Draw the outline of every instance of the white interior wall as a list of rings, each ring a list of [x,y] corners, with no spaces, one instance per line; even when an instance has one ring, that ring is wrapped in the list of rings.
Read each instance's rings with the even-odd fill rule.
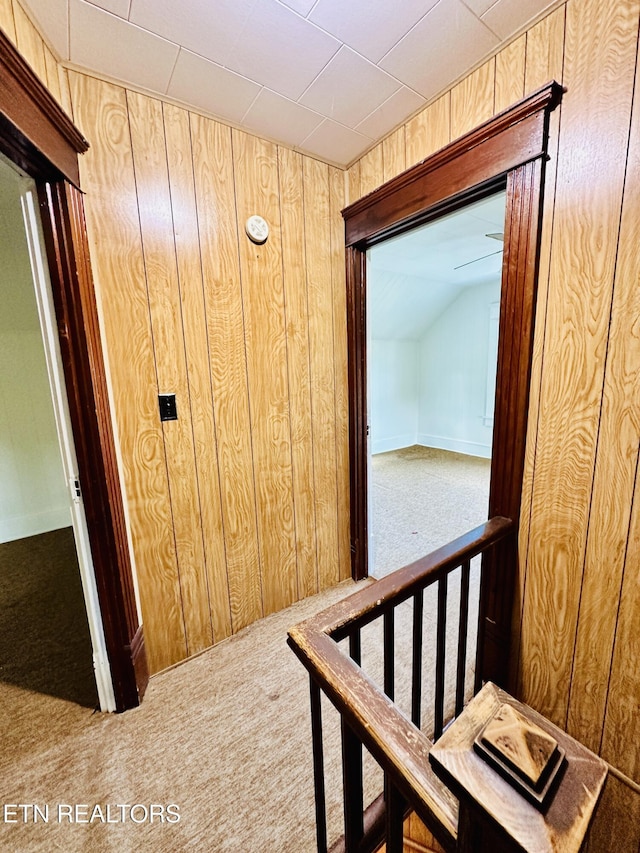
[[[491,306],[500,301],[500,283],[498,279],[493,283],[466,288],[428,328],[420,340],[373,340],[370,345],[370,416],[372,452],[378,453],[419,444],[489,458],[491,454],[492,430],[492,412],[487,410],[487,396]],[[492,351],[493,371],[495,355]]]
[[[419,344],[416,340],[374,340],[370,342],[369,351],[371,379],[370,398],[371,453],[384,452],[410,446],[416,443],[418,427],[419,395]]]
[[[425,333],[420,344],[420,371],[418,444],[489,458],[491,454],[493,411],[487,411],[487,396],[491,306],[500,300],[500,282],[467,288],[447,308]]]
[[[18,176],[3,164],[0,170],[0,292],[3,296],[0,314],[0,543],[71,525],[68,493],[63,472],[48,380],[20,204],[20,185]]]

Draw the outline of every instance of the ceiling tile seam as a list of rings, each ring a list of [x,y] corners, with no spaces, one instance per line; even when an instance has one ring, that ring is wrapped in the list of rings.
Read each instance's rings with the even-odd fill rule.
[[[260,96],[262,92],[266,90],[266,87],[262,86],[256,94],[245,112],[242,116],[240,120],[240,124],[243,125],[248,114],[255,104],[257,100]]]
[[[445,0],[438,0],[421,18],[414,23],[412,27],[392,45],[386,53],[378,60],[378,64],[383,62],[392,50],[394,50],[414,29]]]
[[[397,89],[387,97],[388,98],[376,107],[356,125],[353,129],[362,135],[371,138],[369,135],[359,130],[360,126],[369,120],[377,111],[382,109],[401,89]],[[384,134],[380,141],[384,138],[386,138],[397,130],[402,125],[396,125],[394,128]],[[419,107],[418,111],[423,110],[427,102],[423,95],[419,97],[426,103]],[[404,126],[405,121],[401,122]]]
[[[500,0],[495,0],[492,4],[482,15],[478,16],[474,10],[470,8],[465,0],[459,0],[476,19],[480,23],[484,25],[500,42],[501,38],[483,19],[484,15],[486,15]]]
[[[67,30],[67,52],[66,61],[70,61],[71,55],[71,17],[70,4],[71,0],[66,0],[67,16],[66,28]]]
[[[177,65],[180,56],[182,52],[182,46],[178,46],[178,50],[169,76],[167,84],[163,93],[161,94],[167,95],[171,86],[173,78]]]

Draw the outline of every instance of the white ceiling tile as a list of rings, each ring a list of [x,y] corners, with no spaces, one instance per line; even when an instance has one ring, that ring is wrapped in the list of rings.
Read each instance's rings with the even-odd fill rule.
[[[495,4],[496,0],[463,0],[466,6],[479,17],[487,11],[491,6]]]
[[[167,92],[169,96],[227,120],[238,124],[261,89],[258,85],[189,51],[181,50]]]
[[[399,83],[376,66],[364,59],[344,45],[318,76],[300,99],[300,103],[324,115],[350,127],[354,127],[389,97],[400,87]]]
[[[282,3],[303,16],[306,17],[313,7],[317,0],[281,0]]]
[[[74,63],[123,81],[158,92],[166,90],[179,49],[176,45],[169,42],[80,0],[70,0],[70,60]]]
[[[426,103],[424,99],[411,90],[403,86],[359,124],[354,129],[373,139],[380,138],[399,125]]]
[[[25,9],[46,35],[50,43],[64,61],[69,59],[68,20],[68,13],[67,0],[27,0],[23,0],[22,4]]]
[[[459,0],[442,0],[379,62],[380,66],[428,99],[439,93],[454,80],[489,54],[498,44],[498,38]]]
[[[439,0],[403,0],[403,2],[390,4],[388,0],[319,0],[309,18],[330,33],[353,48],[375,63],[384,56]]]
[[[323,117],[308,109],[267,89],[263,89],[259,94],[242,120],[242,126],[273,139],[279,139],[286,138],[288,146],[298,146],[323,121]]]
[[[507,39],[531,20],[553,4],[553,0],[498,0],[481,18],[501,39]]]
[[[185,0],[180,4],[173,0],[132,0],[129,21],[179,44],[191,51],[222,65],[226,64],[227,57],[250,14],[256,0],[203,0]]]
[[[259,81],[268,88],[296,101],[340,47],[339,42],[292,11],[274,0],[257,0],[252,14],[235,44],[225,65],[243,76]]]
[[[89,0],[90,4],[112,13],[126,19],[129,12],[130,0]]]
[[[367,149],[371,144],[372,140],[365,136],[328,119],[327,119],[303,141],[299,148],[324,160],[344,167]]]

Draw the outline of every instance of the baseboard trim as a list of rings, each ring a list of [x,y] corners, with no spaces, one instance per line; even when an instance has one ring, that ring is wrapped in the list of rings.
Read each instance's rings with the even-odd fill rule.
[[[463,454],[484,458],[491,458],[491,446],[476,442],[466,441],[466,440],[419,433],[417,436],[416,443],[422,446],[446,450]]]
[[[11,517],[0,520],[0,543],[13,541],[71,526],[71,517],[69,507],[64,507],[26,515]]]
[[[416,445],[416,433],[412,434],[406,434],[383,439],[372,440],[371,451],[372,455],[402,449]]]
[[[606,762],[610,773],[620,781],[640,796],[640,785],[635,782],[621,771],[607,762]]]
[[[138,694],[139,701],[142,701],[144,695],[149,682],[149,671],[146,653],[143,626],[140,624],[131,642],[130,647],[131,659],[133,664]]]

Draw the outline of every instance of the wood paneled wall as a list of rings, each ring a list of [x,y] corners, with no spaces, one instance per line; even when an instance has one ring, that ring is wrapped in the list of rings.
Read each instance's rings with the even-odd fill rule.
[[[153,673],[195,654],[259,618],[349,577],[346,352],[343,237],[339,211],[344,205],[344,172],[180,108],[76,72],[69,72],[74,119],[92,144],[81,164],[89,236],[111,375],[146,641]],[[269,240],[261,247],[250,242],[243,228],[248,215],[264,215],[270,226]],[[175,393],[179,420],[160,423],[157,394]]]
[[[520,536],[520,572],[514,626],[514,684],[520,697],[606,758],[632,785],[612,774],[599,813],[590,850],[637,850],[640,843],[640,569],[640,497],[638,463],[640,440],[640,263],[636,246],[640,219],[640,91],[635,90],[640,2],[636,0],[569,0],[378,145],[350,168],[348,184],[350,203],[554,77],[568,88],[561,109],[553,114],[547,175],[527,451]],[[398,148],[404,129],[404,152]]]
[[[0,27],[9,38],[66,112],[71,116],[71,106],[69,88],[66,69],[59,65],[52,51],[17,0],[0,0]]]

